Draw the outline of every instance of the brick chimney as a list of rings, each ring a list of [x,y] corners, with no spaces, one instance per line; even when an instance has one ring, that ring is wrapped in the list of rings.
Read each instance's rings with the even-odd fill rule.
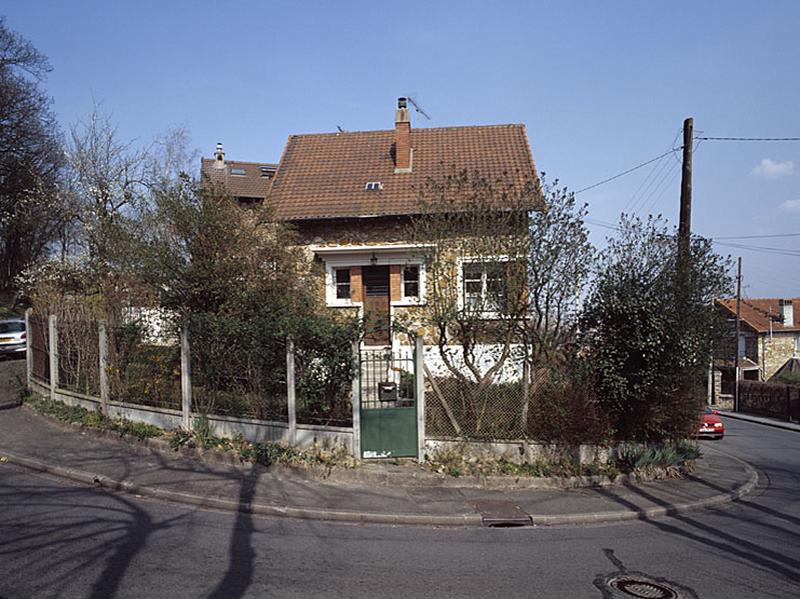
[[[410,116],[407,107],[407,101],[405,97],[400,97],[398,100],[398,107],[396,111],[395,122],[395,173],[410,173],[412,170],[412,165],[413,151],[410,145]]]
[[[215,168],[221,169],[225,167],[225,152],[224,154],[222,143],[217,143],[216,148],[214,154],[214,164]]]

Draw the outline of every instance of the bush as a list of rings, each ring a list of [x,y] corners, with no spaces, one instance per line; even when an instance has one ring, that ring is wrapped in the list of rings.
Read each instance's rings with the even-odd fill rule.
[[[528,430],[531,437],[536,440],[565,446],[585,444],[603,444],[609,441],[609,424],[607,416],[601,409],[595,380],[591,372],[581,369],[567,367],[565,372],[543,371],[544,381],[535,393],[528,419]]]
[[[659,442],[688,436],[696,426],[697,412],[703,398],[699,390],[712,352],[715,333],[723,324],[711,301],[729,291],[728,261],[715,254],[710,241],[699,238],[692,239],[688,292],[679,283],[677,273],[677,240],[656,219],[646,222],[622,219],[619,239],[611,240],[605,252],[582,319],[586,345],[584,352],[585,364],[594,372],[600,410],[608,416],[614,438],[621,441]]]

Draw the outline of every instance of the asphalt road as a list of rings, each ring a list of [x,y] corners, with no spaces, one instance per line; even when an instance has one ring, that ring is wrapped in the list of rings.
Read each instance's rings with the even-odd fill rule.
[[[91,489],[0,463],[0,597],[10,599],[34,597],[406,597],[602,597],[603,578],[618,571],[639,572],[683,590],[685,597],[800,597],[800,434],[727,419],[728,436],[722,441],[707,444],[743,458],[759,469],[761,487],[742,501],[718,510],[647,522],[575,527],[499,529],[444,529],[344,525],[256,517],[201,510]]]

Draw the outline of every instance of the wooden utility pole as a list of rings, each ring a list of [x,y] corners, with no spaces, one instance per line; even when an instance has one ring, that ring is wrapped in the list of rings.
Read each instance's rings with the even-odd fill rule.
[[[736,330],[734,368],[735,379],[734,392],[734,411],[739,412],[739,380],[740,376],[739,367],[741,320],[740,311],[741,313],[741,291],[742,269],[742,259],[740,255],[738,259],[737,286],[736,305]]]
[[[693,134],[693,118],[689,117],[684,120],[683,127],[683,151],[678,238],[678,262],[677,266],[681,298],[684,305],[680,307],[684,309],[689,297],[690,269],[691,206],[692,198],[692,156]]]

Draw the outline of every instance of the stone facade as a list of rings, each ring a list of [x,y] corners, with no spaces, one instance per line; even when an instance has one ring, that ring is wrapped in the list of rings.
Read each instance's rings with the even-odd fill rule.
[[[784,334],[761,335],[759,346],[759,362],[761,369],[762,381],[768,381],[775,373],[782,366],[792,357],[800,354],[797,353],[800,348],[800,334],[796,333],[782,333]]]

